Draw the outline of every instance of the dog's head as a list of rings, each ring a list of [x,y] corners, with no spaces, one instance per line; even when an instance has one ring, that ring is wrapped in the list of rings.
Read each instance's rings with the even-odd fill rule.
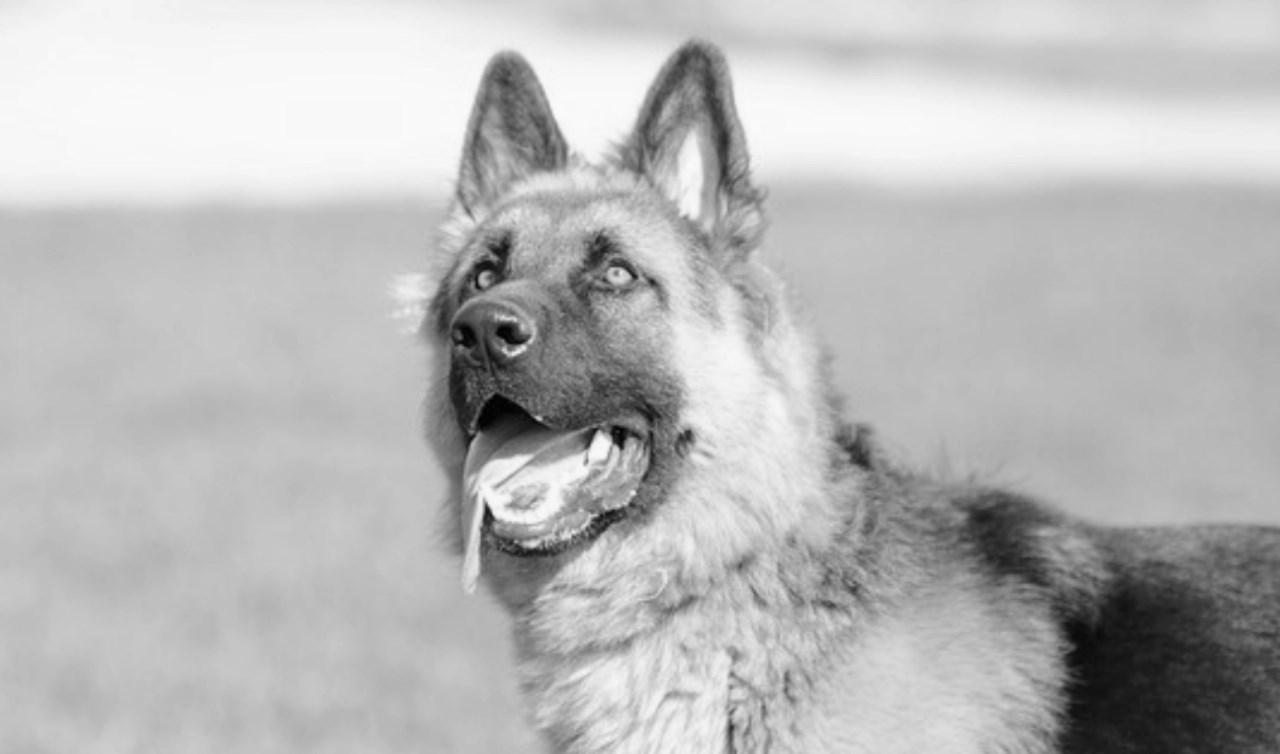
[[[658,74],[629,137],[602,162],[590,163],[570,152],[531,67],[516,53],[499,53],[485,71],[469,124],[452,212],[443,241],[444,269],[428,305],[423,330],[436,346],[439,385],[433,392],[429,430],[452,478],[466,557],[464,580],[473,584],[483,547],[487,559],[569,556],[592,547],[604,533],[640,527],[677,496],[712,506],[710,486],[726,497],[789,455],[752,450],[775,440],[770,432],[813,430],[804,403],[812,357],[772,337],[782,324],[773,280],[749,259],[761,233],[760,194],[750,180],[744,136],[735,109],[725,60],[716,48],[696,41],[678,49]],[[796,471],[776,470],[770,479],[794,477]]]

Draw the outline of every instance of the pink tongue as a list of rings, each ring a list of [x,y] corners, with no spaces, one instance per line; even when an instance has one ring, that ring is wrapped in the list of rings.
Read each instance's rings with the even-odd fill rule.
[[[569,432],[551,430],[527,417],[512,414],[500,419],[473,438],[465,462],[463,480],[462,522],[464,549],[462,584],[467,593],[473,592],[480,572],[480,534],[486,508],[490,508],[497,519],[532,525],[552,518],[560,511],[563,496],[558,494],[515,494],[534,485],[562,487],[585,476],[587,444],[593,433],[592,429]]]

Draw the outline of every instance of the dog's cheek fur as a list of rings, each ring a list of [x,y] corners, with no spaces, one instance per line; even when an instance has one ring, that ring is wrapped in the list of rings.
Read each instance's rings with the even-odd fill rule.
[[[698,540],[684,543],[684,557],[705,562],[712,573],[756,548],[760,542],[795,536],[802,541],[828,536],[839,513],[825,510],[821,501],[829,499],[824,462],[827,441],[833,435],[822,400],[823,388],[814,381],[812,367],[819,352],[805,337],[798,337],[789,318],[777,313],[763,319],[758,312],[782,309],[768,303],[762,288],[752,287],[762,295],[746,300],[739,287],[726,278],[712,278],[712,290],[702,292],[717,301],[718,322],[683,328],[672,343],[673,358],[685,380],[687,398],[683,421],[698,437],[689,463],[703,467],[689,477],[692,483],[676,490],[680,503],[668,515],[689,518],[672,528],[689,533]],[[766,498],[773,503],[765,509],[749,504],[732,516],[702,507],[719,503],[725,490],[745,501]],[[694,522],[714,521],[720,525],[711,530]]]

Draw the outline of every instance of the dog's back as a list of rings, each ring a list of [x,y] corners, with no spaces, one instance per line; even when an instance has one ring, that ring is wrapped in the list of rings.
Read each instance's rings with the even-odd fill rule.
[[[1280,529],[1221,527],[1098,530],[1095,535],[1109,571],[1095,624],[1078,624],[1070,634],[1068,724],[1063,745],[1064,753],[1147,752],[1154,754],[1275,753],[1280,745]]]

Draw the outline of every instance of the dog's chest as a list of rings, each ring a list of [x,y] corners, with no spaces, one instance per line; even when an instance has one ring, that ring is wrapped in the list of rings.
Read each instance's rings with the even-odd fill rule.
[[[698,752],[744,754],[759,752],[965,752],[998,751],[1040,753],[1052,750],[1056,712],[1055,697],[1036,692],[1060,683],[1061,667],[1037,659],[1059,655],[1053,633],[1031,624],[1013,632],[957,595],[937,594],[907,612],[857,629],[845,622],[786,619],[776,611],[697,609],[674,615],[627,641],[564,653],[522,653],[523,682],[537,726],[548,735],[554,751],[578,754],[601,752]]]
[[[731,659],[728,653],[705,650],[684,645],[659,643],[647,637],[622,650],[569,657],[528,658],[523,665],[525,691],[532,702],[536,725],[550,737],[556,751],[580,753],[595,752],[725,752]]]
[[[818,751],[796,738],[812,686],[797,668],[814,663],[814,657],[797,657],[793,648],[778,643],[764,625],[715,625],[689,616],[690,620],[672,619],[658,631],[640,636],[614,649],[522,657],[523,687],[532,707],[535,724],[547,734],[556,752],[706,752],[744,754],[752,752]]]

